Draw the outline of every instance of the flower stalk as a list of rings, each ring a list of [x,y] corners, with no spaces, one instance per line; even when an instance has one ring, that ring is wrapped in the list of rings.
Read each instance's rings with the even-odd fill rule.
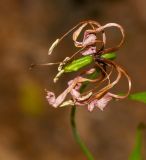
[[[87,147],[81,139],[79,133],[78,133],[75,119],[76,117],[76,106],[72,106],[71,109],[70,119],[72,131],[74,137],[76,141],[80,147],[83,153],[84,153],[88,160],[94,160],[94,159],[91,153]]]

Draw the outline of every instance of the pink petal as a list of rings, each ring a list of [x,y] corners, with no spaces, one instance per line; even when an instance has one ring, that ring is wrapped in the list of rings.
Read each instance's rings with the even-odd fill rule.
[[[68,94],[69,93],[73,90],[73,95],[76,96],[74,97],[79,96],[80,92],[79,94],[78,89],[80,89],[81,85],[82,82],[86,81],[86,79],[82,77],[79,76],[77,77],[72,80],[68,82],[68,86],[69,85],[67,89],[56,98],[55,99],[55,94],[53,92],[47,91],[47,95],[46,97],[49,104],[56,108],[57,107],[62,104]]]
[[[102,110],[103,110],[112,99],[112,96],[108,93],[106,94],[102,97],[102,98],[98,100],[97,107]]]
[[[82,55],[88,55],[96,53],[96,47],[91,47],[93,46],[90,47],[86,49],[81,52]]]
[[[46,99],[47,99],[50,105],[53,105],[55,102],[55,94],[53,92],[47,91]]]
[[[83,45],[84,47],[87,46],[94,44],[95,44],[96,40],[97,39],[95,34],[89,34],[83,41]]]
[[[103,110],[107,105],[109,102],[110,101],[112,100],[112,97],[110,93],[106,93],[108,94],[105,94],[102,98],[98,100],[98,99],[93,100],[89,105],[88,103],[88,110],[91,111],[95,108],[93,107],[98,107],[99,109],[103,111]]]
[[[70,82],[70,84],[68,88],[56,98],[55,99],[55,94],[53,92],[47,91],[47,96],[46,97],[49,104],[56,108],[64,101],[68,93],[70,93],[73,88],[74,88],[78,81],[79,79],[80,81],[80,77],[78,77],[76,78]]]
[[[63,102],[67,95],[69,91],[67,87],[67,89],[65,91],[56,98],[55,99],[55,94],[53,92],[47,91],[47,96],[46,97],[49,104],[56,108]]]
[[[73,89],[72,88],[71,92],[70,92],[73,98],[76,99],[80,96],[80,94],[77,90]]]
[[[70,92],[70,93],[75,101],[77,101],[81,103],[83,103],[79,101],[83,101],[89,98],[92,94],[92,92],[89,93],[83,96],[84,95],[81,95],[80,91],[79,91],[82,85],[82,84],[83,83],[79,82],[81,79],[82,82],[86,81],[86,79],[81,77],[78,77],[78,81],[75,86],[74,85],[74,89],[73,87],[71,91]],[[92,68],[87,71],[89,75],[90,74],[93,73],[95,70],[96,69]],[[71,85],[73,82],[73,80],[72,80],[68,82],[68,85]]]
[[[92,33],[89,33],[87,30],[86,32],[85,30],[84,35],[83,41],[80,42],[76,40],[78,36],[78,33],[76,38],[76,36],[73,37],[75,37],[74,42],[75,46],[78,47],[84,47],[95,44],[95,43],[97,39],[96,35]]]
[[[90,112],[93,111],[94,108],[96,104],[96,101],[95,100],[93,101],[89,104],[88,105],[88,109]]]

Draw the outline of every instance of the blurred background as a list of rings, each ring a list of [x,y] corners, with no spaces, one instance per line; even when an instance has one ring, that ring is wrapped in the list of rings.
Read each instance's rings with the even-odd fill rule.
[[[103,24],[110,22],[115,22],[121,24],[124,28],[126,32],[126,39],[125,43],[118,53],[117,62],[126,68],[132,79],[132,93],[146,90],[146,55],[145,51],[146,33],[146,0],[52,0],[0,0],[0,62],[1,69],[0,90],[0,160],[7,160],[82,160],[86,159],[78,146],[74,140],[72,134],[69,120],[70,112],[70,107],[55,109],[46,103],[44,88],[55,91],[58,95],[66,86],[66,82],[63,76],[57,84],[53,84],[52,80],[57,71],[56,67],[46,67],[36,68],[30,72],[28,69],[31,63],[42,63],[62,60],[66,56],[72,53],[72,48],[70,41],[65,41],[57,48],[52,56],[48,57],[47,53],[49,47],[54,40],[59,37],[78,22],[89,19],[96,20]],[[88,112],[86,107],[79,107],[77,111],[77,119],[79,131],[83,139],[98,160],[126,160],[134,147],[136,127],[141,122],[146,122],[146,107],[143,103],[134,102],[127,100],[110,103],[103,113],[96,108],[93,113]],[[112,36],[113,40],[117,38],[117,32],[112,31]],[[118,89],[124,89],[126,83],[122,83]],[[146,148],[146,132],[144,135],[144,145]],[[146,160],[146,153],[143,148],[143,154]],[[69,73],[68,78],[72,77]]]

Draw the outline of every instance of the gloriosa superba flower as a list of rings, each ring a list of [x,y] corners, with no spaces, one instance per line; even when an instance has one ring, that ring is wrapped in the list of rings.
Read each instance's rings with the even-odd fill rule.
[[[120,48],[124,41],[125,36],[123,27],[116,23],[108,23],[104,25],[100,25],[97,21],[88,20],[88,21],[81,22],[75,26],[66,33],[59,39],[54,42],[50,48],[48,53],[50,56],[54,49],[68,34],[73,33],[72,39],[73,39],[74,46],[80,49],[70,57],[66,57],[62,62],[43,64],[46,65],[51,65],[58,64],[58,73],[54,79],[54,83],[56,83],[60,76],[64,73],[78,71],[80,74],[68,82],[68,87],[56,98],[54,93],[46,90],[47,95],[46,97],[49,104],[56,108],[65,106],[70,105],[84,106],[88,106],[88,110],[91,111],[96,107],[97,107],[103,110],[106,105],[113,99],[122,99],[126,98],[129,94],[131,89],[131,80],[129,76],[125,70],[118,64],[113,61],[116,57],[115,52]],[[106,44],[107,42],[106,38],[105,29],[109,28],[111,27],[115,27],[119,29],[122,36],[121,41],[114,47],[110,48],[106,48]],[[122,76],[126,77],[128,81],[128,89],[127,93],[123,94],[117,94],[111,93],[111,89],[118,83]],[[83,88],[91,84],[93,86],[88,90],[83,92]],[[79,70],[87,65],[89,68],[80,72]],[[83,32],[83,37],[81,41],[78,40]],[[116,73],[116,77],[113,81],[113,72]],[[80,55],[80,58],[75,59],[76,54]],[[67,95],[70,93],[71,97],[70,99],[67,99]]]

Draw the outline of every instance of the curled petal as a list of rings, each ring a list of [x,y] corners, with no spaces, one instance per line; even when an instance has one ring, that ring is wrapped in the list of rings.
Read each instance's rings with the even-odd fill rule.
[[[73,34],[73,41],[76,41],[78,37],[83,29],[87,24],[88,23],[83,23]]]
[[[47,95],[46,97],[49,104],[56,108],[61,105],[61,102],[62,104],[69,92],[70,93],[71,91],[75,92],[72,94],[76,97],[78,97],[80,93],[76,90],[73,88],[78,87],[75,89],[79,89],[80,87],[80,83],[87,81],[88,81],[88,79],[80,77],[81,76],[79,76],[75,78],[68,83],[69,85],[69,87],[62,93],[56,98],[55,99],[55,94],[53,92],[47,91]],[[78,84],[79,86],[76,85]]]
[[[88,99],[92,96],[93,93],[92,92],[86,93],[88,94],[81,95],[80,91],[79,91],[82,85],[81,81],[82,82],[88,81],[90,80],[85,78],[79,77],[78,76],[78,81],[74,87],[73,89],[72,87],[72,91],[71,89],[70,93],[72,96],[74,100],[74,101],[78,101],[79,102],[84,101]],[[96,70],[94,68],[93,68],[88,71],[92,73]],[[73,85],[71,84],[75,81],[72,80],[68,82],[68,85]]]
[[[115,86],[119,81],[121,79],[122,75],[126,77],[128,81],[128,90],[126,94],[122,95],[121,95],[110,93],[110,97],[111,96],[114,98],[118,99],[122,99],[126,98],[129,94],[131,89],[131,80],[129,76],[126,72],[126,71],[121,68],[123,67],[121,67],[114,62],[106,59],[105,58],[103,62],[112,67],[114,67],[118,74],[115,80],[104,87],[97,92],[90,98],[89,103],[91,102],[95,99],[99,99],[104,96],[108,91],[109,93],[109,90]]]
[[[119,44],[116,46],[112,48],[108,48],[103,51],[103,53],[106,53],[115,51],[119,49],[124,42],[125,36],[124,30],[122,26],[116,23],[109,23],[96,29],[96,31],[97,33],[102,31],[107,28],[113,27],[117,27],[120,31],[122,36],[122,38]]]
[[[106,59],[104,61],[108,64],[112,65],[117,71],[118,72],[118,76],[117,76],[116,80],[107,86],[108,87],[110,88],[114,86],[118,83],[122,76],[125,76],[127,78],[128,84],[128,89],[127,93],[123,95],[118,95],[110,93],[112,94],[112,97],[119,99],[123,99],[127,97],[130,93],[131,89],[131,79],[127,72],[120,66],[114,62]]]
[[[55,99],[55,94],[53,93],[52,95],[52,92],[47,91],[47,96],[46,96],[48,103],[52,106],[56,108],[64,101],[69,91],[68,87],[65,91],[56,98]]]
[[[71,91],[75,86],[75,85],[79,82],[77,81],[81,79],[78,77],[74,79],[67,89],[56,98],[55,99],[55,94],[53,92],[47,91],[47,96],[46,97],[49,104],[56,108],[63,102],[68,94],[68,93],[72,92]]]

